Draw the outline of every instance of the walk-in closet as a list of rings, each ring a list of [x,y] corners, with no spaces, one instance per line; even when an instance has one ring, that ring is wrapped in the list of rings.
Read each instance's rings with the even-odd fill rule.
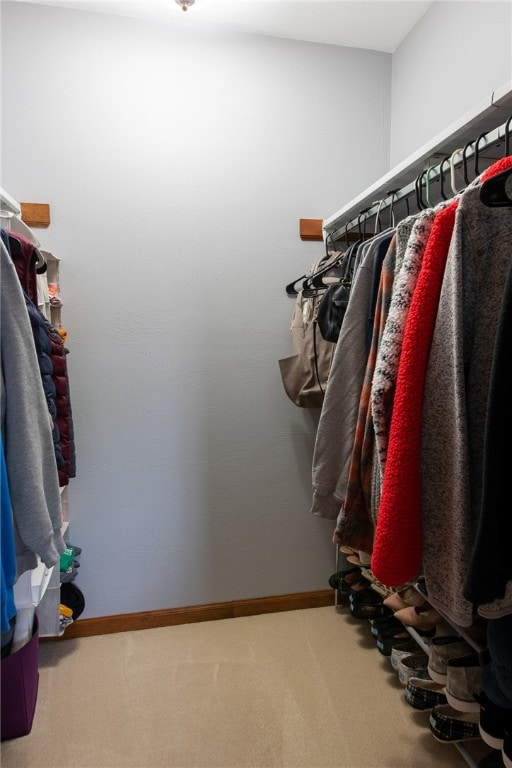
[[[512,220],[512,4],[507,0],[351,1],[341,0],[0,0],[1,82],[0,222],[2,231],[2,697],[2,764],[7,768],[294,768],[510,768],[512,764],[512,581],[505,483],[509,424],[507,396]]]

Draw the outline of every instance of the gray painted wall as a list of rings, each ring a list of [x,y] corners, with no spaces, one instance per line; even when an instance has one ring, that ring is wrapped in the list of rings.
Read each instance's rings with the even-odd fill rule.
[[[495,90],[512,79],[512,3],[508,0],[479,2],[467,1],[443,2],[435,2],[395,52],[392,59],[392,93],[390,167],[394,167],[481,101],[489,99]]]
[[[87,599],[86,617],[323,589],[334,566],[331,522],[311,517],[311,464],[317,413],[299,410],[286,399],[276,361],[292,352],[289,327],[293,306],[283,287],[305,271],[323,246],[299,241],[299,217],[327,217],[510,77],[510,3],[436,3],[394,55],[241,34],[183,29],[139,20],[8,2],[2,4],[2,186],[19,200],[51,203],[52,225],[39,233],[44,246],[60,257],[79,474],[70,487],[71,539],[83,547],[79,582]],[[432,39],[443,56],[432,57]]]
[[[2,3],[2,186],[18,200],[50,203],[52,224],[39,234],[44,246],[62,259],[61,275],[79,476],[70,483],[71,539],[83,548],[78,583],[86,595],[88,617],[324,589],[334,568],[333,523],[310,515],[312,455],[317,414],[295,408],[283,391],[277,360],[291,354],[290,323],[294,302],[285,295],[284,285],[303,274],[324,246],[299,241],[298,218],[324,217],[388,169],[391,55],[248,35],[192,31],[144,21],[27,4]]]

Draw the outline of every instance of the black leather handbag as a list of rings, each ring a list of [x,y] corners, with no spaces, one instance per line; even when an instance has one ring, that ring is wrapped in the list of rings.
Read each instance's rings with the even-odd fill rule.
[[[323,339],[326,341],[337,343],[338,339],[350,296],[352,280],[353,259],[355,256],[355,250],[353,247],[346,255],[343,274],[339,282],[331,285],[326,289],[319,305],[317,319],[318,328]]]

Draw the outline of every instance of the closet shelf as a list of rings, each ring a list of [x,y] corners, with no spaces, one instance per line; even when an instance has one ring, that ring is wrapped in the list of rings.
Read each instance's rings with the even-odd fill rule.
[[[4,210],[15,215],[19,216],[21,213],[21,208],[19,203],[10,195],[4,190],[0,187],[0,210]]]
[[[464,115],[402,162],[384,176],[329,217],[323,220],[324,235],[330,234],[336,239],[342,236],[345,225],[356,225],[358,214],[369,209],[377,210],[378,202],[383,199],[391,201],[391,192],[412,183],[427,166],[429,159],[435,158],[438,163],[440,157],[450,155],[484,133],[488,133],[507,121],[512,113],[512,79],[492,93],[488,99],[480,102]]]

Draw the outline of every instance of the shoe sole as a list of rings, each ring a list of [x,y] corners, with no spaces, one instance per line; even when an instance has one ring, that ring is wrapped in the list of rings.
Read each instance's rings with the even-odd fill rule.
[[[485,732],[479,724],[479,732],[482,739],[486,744],[492,748],[497,750],[501,750],[503,746],[504,740],[503,738],[499,738]]]
[[[432,669],[430,665],[428,667],[428,672],[431,678],[436,682],[441,685],[446,685],[447,679],[447,674],[442,674]]]
[[[446,690],[446,694],[447,703],[451,706],[458,711],[463,712],[480,712],[480,707],[479,703],[473,700],[473,701],[460,700],[454,697]]]
[[[480,735],[467,736],[455,739],[447,739],[439,737],[431,728],[431,733],[434,738],[439,742],[445,744],[452,744],[475,740],[476,739],[480,739]]]

